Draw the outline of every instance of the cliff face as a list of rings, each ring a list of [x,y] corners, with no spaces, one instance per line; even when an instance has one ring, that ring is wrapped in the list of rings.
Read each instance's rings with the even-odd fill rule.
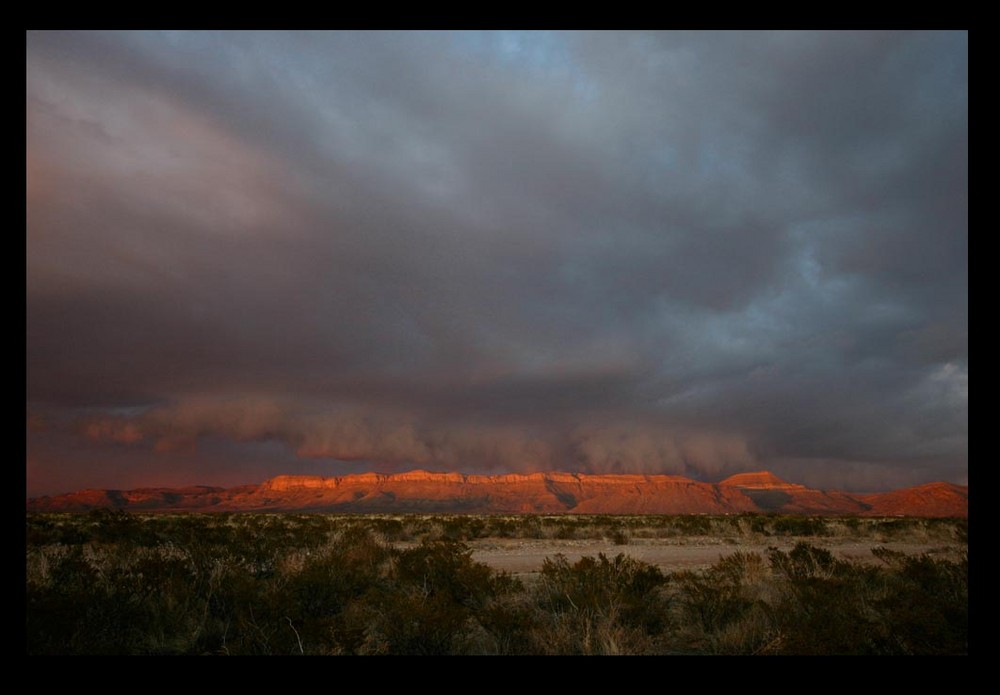
[[[861,495],[815,490],[783,481],[767,472],[735,475],[717,484],[699,482],[682,476],[656,475],[598,475],[543,473],[489,476],[415,471],[392,475],[369,473],[336,477],[302,476],[279,476],[259,484],[226,489],[203,487],[177,489],[151,488],[128,491],[94,490],[28,500],[28,511],[82,511],[102,507],[131,509],[139,511],[313,511],[391,513],[426,512],[451,513],[711,514],[773,511],[783,513],[942,516],[967,516],[967,488],[941,483],[878,495]]]
[[[856,497],[848,494],[834,491],[829,492],[807,488],[802,485],[789,483],[766,471],[734,475],[720,482],[719,487],[737,488],[753,500],[759,510],[792,514],[806,514],[813,515],[864,514],[869,511],[869,505]]]
[[[736,474],[720,482],[719,486],[737,487],[743,489],[782,490],[800,490],[807,489],[802,485],[789,483],[766,471]]]
[[[368,474],[330,478],[282,476],[263,483],[255,494],[229,501],[227,506],[265,508],[282,502],[303,509],[334,509],[346,511],[456,511],[490,513],[582,513],[593,514],[706,513],[717,514],[755,510],[752,500],[737,489],[697,482],[680,476],[654,475],[584,475],[557,473],[487,476],[414,471],[395,475]]]

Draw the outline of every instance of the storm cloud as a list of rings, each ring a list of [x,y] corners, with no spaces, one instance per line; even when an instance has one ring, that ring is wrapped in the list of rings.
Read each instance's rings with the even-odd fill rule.
[[[857,490],[968,478],[968,37],[966,32],[728,32],[28,32],[26,46],[27,481],[29,494],[144,484],[244,483],[283,473],[341,474],[361,470],[668,472],[709,480],[760,467],[809,485]]]

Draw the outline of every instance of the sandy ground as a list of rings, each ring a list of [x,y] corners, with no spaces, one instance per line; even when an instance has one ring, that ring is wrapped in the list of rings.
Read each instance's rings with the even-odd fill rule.
[[[705,569],[723,557],[738,552],[755,552],[765,556],[769,547],[775,547],[788,552],[798,539],[827,549],[840,558],[870,562],[880,562],[871,554],[871,548],[877,545],[908,554],[928,553],[936,557],[957,559],[964,546],[903,542],[872,543],[849,539],[786,538],[770,539],[768,543],[756,544],[748,543],[736,544],[723,542],[716,538],[704,538],[668,539],[633,539],[628,545],[616,545],[606,540],[583,540],[483,539],[469,543],[474,560],[515,575],[531,575],[540,571],[545,558],[561,553],[572,563],[584,556],[603,553],[609,557],[624,553],[644,562],[656,565],[666,572],[688,569],[694,570]]]

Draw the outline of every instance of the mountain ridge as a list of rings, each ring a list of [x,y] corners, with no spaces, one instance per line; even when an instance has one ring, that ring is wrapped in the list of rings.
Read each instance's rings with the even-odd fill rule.
[[[102,508],[149,512],[237,512],[452,513],[588,514],[703,514],[772,513],[822,515],[968,517],[968,487],[939,482],[880,493],[855,494],[814,489],[785,481],[766,471],[737,474],[715,484],[676,475],[658,474],[595,474],[552,472],[520,474],[483,475],[415,470],[396,474],[364,473],[332,477],[280,475],[259,483],[225,488],[209,486],[147,487],[130,490],[90,489],[59,495],[27,499],[26,511],[81,512]]]

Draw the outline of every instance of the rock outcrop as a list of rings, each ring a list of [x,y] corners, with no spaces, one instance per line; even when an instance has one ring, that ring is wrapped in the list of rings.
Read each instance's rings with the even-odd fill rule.
[[[740,473],[729,477],[720,482],[719,486],[728,486],[744,489],[773,490],[798,490],[807,489],[802,485],[789,483],[766,471]]]

